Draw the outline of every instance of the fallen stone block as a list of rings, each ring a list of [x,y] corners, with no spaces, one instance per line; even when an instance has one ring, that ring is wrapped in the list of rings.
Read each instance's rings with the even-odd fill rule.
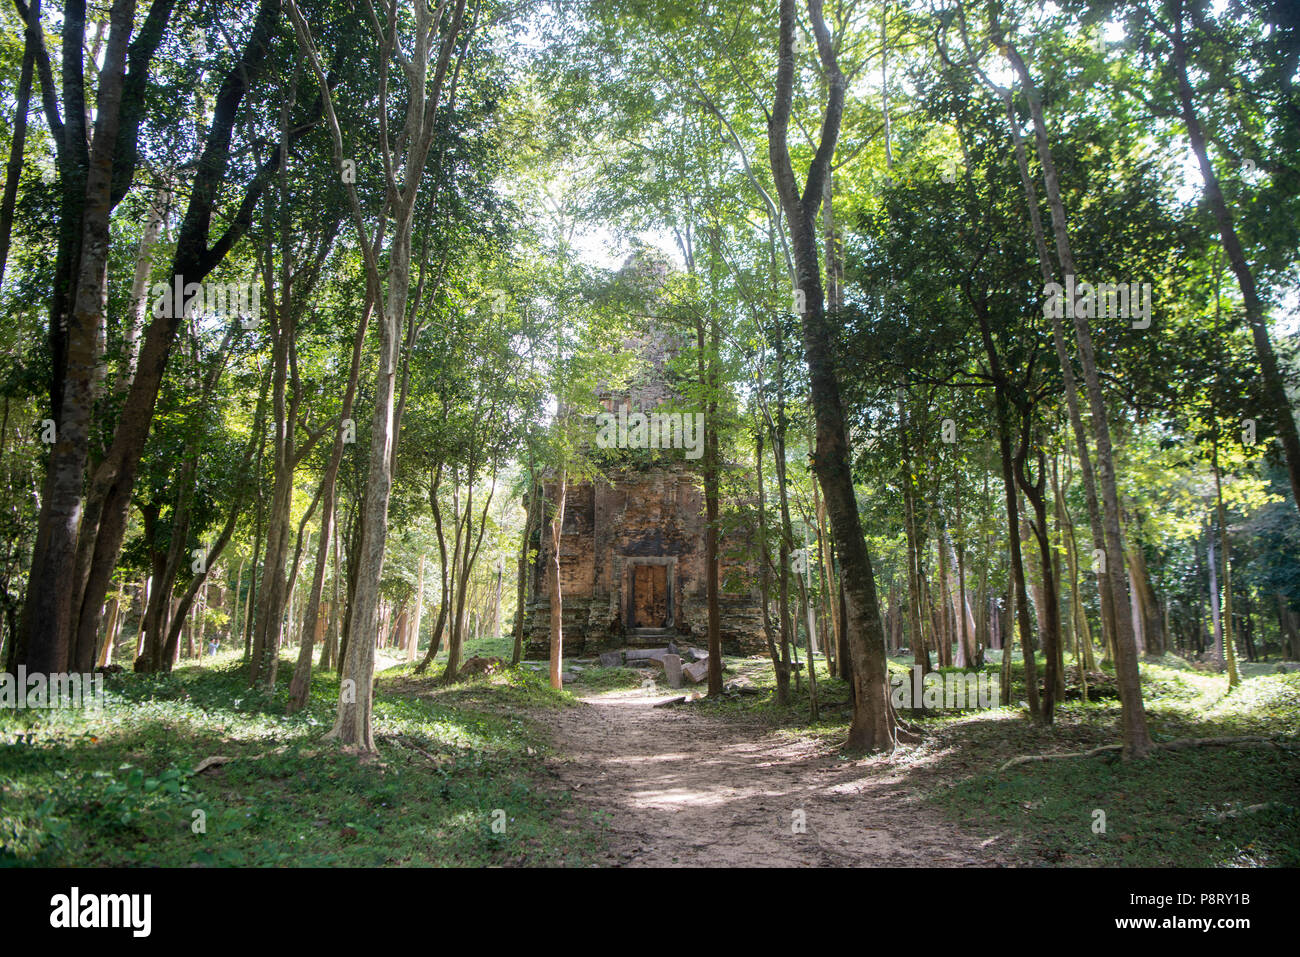
[[[677,655],[673,654],[668,654],[662,659],[667,683],[673,688],[678,688],[682,687],[683,681],[683,670],[681,658]]]
[[[682,670],[683,674],[687,680],[693,683],[699,683],[707,680],[708,668],[707,660],[703,661],[698,661],[683,666]]]

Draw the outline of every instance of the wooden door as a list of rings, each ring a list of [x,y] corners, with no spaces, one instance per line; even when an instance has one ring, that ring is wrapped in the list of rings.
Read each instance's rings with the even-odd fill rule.
[[[667,568],[663,565],[637,564],[633,570],[633,593],[634,627],[644,627],[659,628],[666,627],[668,614]]]

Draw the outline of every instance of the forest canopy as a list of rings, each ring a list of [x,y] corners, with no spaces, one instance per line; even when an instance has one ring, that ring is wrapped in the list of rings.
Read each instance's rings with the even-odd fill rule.
[[[98,675],[123,702],[193,670],[216,682],[213,701],[250,700],[350,756],[436,748],[392,727],[390,694],[456,694],[483,681],[503,695],[564,695],[602,681],[685,687],[682,706],[758,697],[784,719],[831,732],[845,755],[899,755],[933,740],[944,706],[921,694],[928,676],[969,675],[988,711],[1027,728],[996,764],[1102,751],[1134,762],[1173,752],[1293,747],[1300,691],[1300,437],[1295,414],[1300,375],[1300,12],[1283,0],[1122,0],[1096,3],[939,0],[429,0],[226,0],[201,4],[16,0],[0,9],[0,149],[7,158],[0,215],[0,667],[7,675]],[[1274,701],[1280,718],[1201,725],[1165,714],[1174,672],[1225,702]],[[601,536],[659,494],[636,546],[607,552]]]

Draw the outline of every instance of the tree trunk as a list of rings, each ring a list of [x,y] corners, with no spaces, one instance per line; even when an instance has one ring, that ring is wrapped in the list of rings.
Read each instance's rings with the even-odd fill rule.
[[[180,320],[180,310],[173,310],[174,318],[154,317],[146,330],[136,370],[114,430],[110,449],[94,472],[86,495],[85,516],[81,525],[76,587],[70,595],[75,632],[74,643],[79,662],[87,662],[97,630],[99,613],[127,528],[132,490],[170,352]],[[248,221],[237,217],[217,243],[209,246],[209,230],[214,220],[213,209],[229,165],[231,136],[247,86],[263,69],[267,45],[280,11],[279,0],[262,0],[243,52],[225,76],[214,103],[214,117],[197,164],[198,172],[190,190],[191,200],[180,229],[171,271],[179,284],[198,282],[214,269],[248,227]],[[244,196],[244,204],[255,204],[282,155],[278,149],[261,167]],[[171,5],[152,4],[138,39],[161,34]]]
[[[1232,581],[1230,559],[1230,548],[1226,518],[1222,495],[1218,461],[1217,436],[1214,450],[1213,470],[1215,482],[1217,523],[1219,530],[1224,566],[1223,580],[1224,602],[1223,625],[1223,641],[1224,659],[1227,670],[1230,690],[1240,683],[1233,633]]]
[[[86,171],[80,258],[71,313],[68,319],[61,405],[56,418],[56,440],[47,465],[36,540],[18,639],[18,660],[34,672],[53,674],[74,670],[89,671],[94,657],[103,592],[96,598],[96,627],[91,633],[88,654],[78,655],[75,634],[77,622],[71,599],[78,589],[75,573],[78,536],[83,515],[83,489],[103,350],[102,331],[107,285],[114,156],[120,121],[127,47],[135,12],[134,0],[115,0],[110,13],[111,31],[99,72],[95,129]],[[65,23],[65,44],[76,43],[76,62],[81,60],[79,31],[84,20],[84,6],[80,23]],[[73,104],[69,104],[69,136],[77,130],[72,125]],[[65,75],[65,85],[74,79]]]
[[[795,180],[787,140],[792,105],[795,67],[793,49],[796,21],[794,0],[781,0],[779,53],[775,102],[768,124],[770,160],[794,248],[798,289],[803,294],[803,341],[816,427],[815,471],[820,482],[840,556],[842,589],[845,597],[851,660],[853,714],[846,746],[849,750],[892,752],[896,745],[896,720],[890,707],[886,658],[874,576],[857,507],[847,435],[821,281],[815,220],[841,124],[847,83],[836,62],[834,48],[822,14],[822,0],[808,0],[808,12],[827,79],[829,98],[823,119],[821,137],[802,197]]]
[[[1149,756],[1155,748],[1150,736],[1143,704],[1137,654],[1130,619],[1117,611],[1126,590],[1120,515],[1109,424],[1098,370],[1095,359],[1089,320],[1075,311],[1074,325],[1080,360],[1086,386],[1096,444],[1098,475],[1102,496],[1102,521],[1105,540],[1106,569],[1115,615],[1116,678],[1120,693],[1124,726],[1123,755],[1127,759]],[[1062,272],[1067,277],[1077,274],[1069,243],[1064,207],[1061,200],[1057,172],[1051,152],[1041,102],[1028,70],[1014,45],[1008,42],[1006,46],[1007,55],[1024,85],[1030,107]]]
[[[822,571],[824,614],[831,626],[831,632],[825,635],[823,640],[830,676],[838,676],[838,657],[836,653],[842,640],[842,623],[839,616],[839,603],[836,599],[838,589],[831,554],[830,532],[827,528],[825,506],[820,494],[818,483],[812,482],[815,512],[816,512],[820,550],[820,558]]]
[[[1011,450],[1010,403],[1006,395],[1008,383],[993,337],[986,308],[977,301],[974,305],[979,320],[982,339],[994,384],[995,414],[1005,498],[1010,559],[1013,575],[1015,622],[1019,628],[1024,665],[1027,701],[1032,719],[1039,722],[1043,717],[1038,694],[1034,639],[1030,622],[1020,531],[1020,512],[1016,487],[1016,473],[1022,460],[1018,456],[1014,461]],[[1004,651],[1003,673],[1009,678],[1008,654],[1012,645],[1009,641]],[[1026,452],[1024,440],[1020,454]]]
[[[116,596],[110,599],[104,642],[96,664],[101,667],[111,664],[114,640],[120,616],[120,601]]]
[[[562,665],[563,647],[561,569],[560,554],[565,503],[567,488],[567,473],[563,464],[558,475],[555,508],[551,523],[551,564],[549,580],[550,596],[550,651],[549,674],[551,687],[557,690],[562,688]]]
[[[706,363],[703,323],[697,326],[700,369],[703,382],[707,389],[704,476],[704,489],[706,512],[705,545],[708,664],[708,695],[718,699],[723,692],[719,599],[719,560],[718,549],[719,493],[716,390],[718,386],[716,366],[720,345],[716,307],[710,310],[710,352]],[[717,237],[714,229],[714,246]]]
[[[160,187],[148,209],[145,227],[138,247],[129,301],[131,311],[130,318],[123,330],[123,353],[119,367],[115,389],[120,394],[126,394],[135,373],[139,339],[144,328],[149,309],[148,283],[153,263],[153,250],[161,233],[163,223],[170,200],[171,194],[169,189]]]
[[[351,625],[336,720],[328,736],[364,754],[376,751],[372,727],[373,677],[380,594],[379,587],[383,569],[392,479],[390,450],[396,425],[394,418],[394,392],[400,324],[405,312],[406,291],[409,280],[409,232],[405,243],[394,242],[389,298],[381,322],[379,365],[376,386],[356,588],[352,601]]]
[[[1205,136],[1195,109],[1189,77],[1186,50],[1183,34],[1183,0],[1178,0],[1174,5],[1175,20],[1171,38],[1173,46],[1172,64],[1177,76],[1178,96],[1191,147],[1204,181],[1206,199],[1218,225],[1224,250],[1242,292],[1244,308],[1260,364],[1264,386],[1264,397],[1270,408],[1283,448],[1293,495],[1293,504],[1300,508],[1300,436],[1270,339],[1262,302],[1235,228],[1234,218],[1225,200],[1208,154]]]
[[[345,444],[345,434],[352,423],[352,410],[359,379],[360,363],[369,321],[377,296],[377,291],[368,285],[364,308],[353,343],[349,375],[329,463],[322,481],[322,515],[315,570],[304,623],[304,636],[289,689],[288,713],[292,714],[305,706],[309,697],[313,647],[318,629],[319,606],[323,596],[325,574],[329,556],[334,546],[335,532],[334,523],[337,473],[341,463]]]
[[[524,527],[517,566],[516,598],[517,604],[512,655],[510,663],[512,667],[517,666],[522,659],[526,618],[530,564],[529,557],[532,534],[536,526],[537,511],[540,505],[541,493],[535,482],[530,482]]]
[[[758,525],[760,573],[760,600],[762,612],[764,635],[773,665],[776,682],[776,704],[781,707],[787,707],[790,701],[789,682],[789,670],[782,659],[777,646],[776,631],[771,620],[771,558],[767,532],[766,505],[766,491],[763,476],[764,428],[761,424],[755,431],[756,477],[758,492]],[[764,386],[761,380],[758,385],[760,389]]]
[[[1141,542],[1136,534],[1136,518],[1127,540],[1130,580],[1137,608],[1135,623],[1140,621],[1143,639],[1140,647],[1146,655],[1158,655],[1163,653],[1166,641],[1159,602],[1152,587]]]
[[[1208,568],[1211,616],[1214,642],[1213,657],[1222,666],[1225,660],[1224,649],[1224,633],[1220,607],[1220,598],[1214,530],[1212,526],[1207,526],[1206,537],[1206,547],[1208,558]]]
[[[1040,559],[1040,580],[1036,585],[1035,599],[1045,657],[1043,716],[1045,723],[1053,723],[1056,703],[1063,688],[1063,654],[1060,634],[1059,599],[1054,572],[1054,554],[1048,532],[1045,488],[1046,484],[1046,460],[1040,442],[1033,441],[1032,410],[1027,407],[1022,410],[1022,426],[1015,464],[1017,481],[1034,511],[1032,530],[1039,547]],[[1032,444],[1037,448],[1037,480],[1031,483],[1024,467]]]
[[[238,623],[240,604],[240,596],[244,561],[241,557],[237,572],[232,593],[232,610],[230,615],[228,632],[232,641],[238,633]]]
[[[341,597],[341,535],[335,535],[332,559],[333,566],[332,597],[329,622],[326,639],[318,666],[323,670],[332,667],[334,662],[338,660],[338,646],[340,627],[342,618],[340,601]]]
[[[1068,413],[1076,444],[1094,546],[1100,548],[1105,542],[1101,512],[1087,436],[1080,409],[1078,385],[1062,322],[1053,314],[1051,318],[1054,345],[1062,375]],[[1053,273],[1038,205],[1037,192],[1029,172],[1026,152],[1010,90],[1002,90],[1002,94],[1008,115],[1019,172],[1026,200],[1040,265],[1040,271],[1045,285],[1053,281]],[[1103,643],[1109,648],[1113,641],[1116,613],[1108,576],[1098,575],[1097,582],[1099,593]]]
[[[422,551],[419,560],[416,595],[416,604],[411,635],[406,645],[406,659],[407,663],[413,662],[417,656],[423,610],[424,575],[426,558]]]
[[[920,666],[923,677],[931,672],[929,652],[922,630],[922,609],[919,538],[916,519],[914,479],[912,469],[908,426],[909,418],[906,413],[904,388],[900,386],[897,392],[897,402],[899,414],[899,437],[903,472],[902,479],[904,506],[904,524],[906,536],[906,551],[908,598],[909,642],[912,649],[914,664]],[[913,701],[913,709],[923,708],[923,702]]]
[[[24,50],[15,100],[15,106],[10,155],[7,165],[3,197],[0,201],[0,289],[2,289],[8,253],[10,246],[18,183],[22,172],[35,58],[36,31],[25,30]]]

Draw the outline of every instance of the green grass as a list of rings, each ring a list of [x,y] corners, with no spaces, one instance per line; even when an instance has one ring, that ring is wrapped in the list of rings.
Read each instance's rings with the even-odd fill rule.
[[[920,780],[932,801],[954,819],[999,836],[1002,845],[1030,862],[1090,866],[1300,866],[1300,753],[1272,748],[1201,747],[1182,751],[1159,751],[1147,761],[1124,762],[1114,754],[1025,764],[1000,772],[1000,764],[1019,754],[1077,751],[1118,742],[1122,731],[1117,701],[1083,704],[1074,701],[1061,707],[1054,728],[1034,728],[1013,707],[944,722],[910,760],[924,767]],[[1144,662],[1144,695],[1152,737],[1158,742],[1182,738],[1281,734],[1294,742],[1300,723],[1300,674],[1251,677],[1229,694],[1226,677]],[[1097,811],[1105,814],[1105,832],[1093,827],[1102,820]]]
[[[487,636],[476,639],[466,640],[463,644],[462,655],[461,659],[462,663],[469,658],[474,656],[487,657],[499,657],[508,663],[511,658],[513,650],[513,636],[508,634],[503,636]],[[442,649],[436,659],[440,663],[445,664],[446,658],[446,638],[444,637]]]
[[[544,724],[549,711],[575,706],[576,695],[638,688],[643,676],[635,669],[586,666],[563,692],[548,688],[545,672],[521,668],[444,687],[438,668],[419,678],[406,663],[381,671],[374,705],[379,761],[363,762],[321,739],[333,719],[337,677],[316,674],[310,708],[292,718],[283,715],[291,663],[283,661],[274,695],[249,689],[233,652],[165,676],[121,675],[108,679],[105,711],[0,712],[0,865],[320,866],[585,864],[601,860],[606,822],[573,806],[567,794],[551,786]],[[891,761],[925,800],[955,821],[989,836],[1007,856],[1030,864],[1184,866],[1300,865],[1300,755],[1295,750],[1198,748],[1127,764],[1110,755],[998,768],[1015,755],[1085,750],[1120,740],[1119,703],[1105,699],[1061,704],[1053,727],[1031,725],[1018,705],[981,712],[904,714],[923,731],[923,743],[902,748]],[[1300,724],[1300,675],[1257,670],[1229,694],[1226,679],[1171,658],[1143,663],[1144,695],[1155,740],[1247,734],[1295,736]],[[822,720],[810,725],[806,677],[785,708],[775,705],[771,663],[762,658],[727,658],[727,679],[742,678],[762,692],[684,705],[765,733],[813,735],[831,744],[843,739],[849,716],[847,686],[817,661]],[[485,639],[466,648],[466,656],[509,653],[508,641]],[[197,775],[195,765],[214,754],[231,760]],[[1013,666],[1013,701],[1023,695],[1021,662]],[[1098,810],[1105,813],[1105,832],[1094,831]],[[896,659],[890,669],[905,673],[911,661]],[[491,826],[504,815],[504,833]]]
[[[595,858],[602,828],[577,817],[564,794],[547,788],[545,734],[528,714],[571,705],[573,698],[518,670],[449,687],[409,676],[410,666],[382,672],[374,706],[379,761],[363,762],[320,739],[331,723],[338,687],[335,675],[315,675],[309,709],[290,718],[283,714],[292,662],[283,662],[275,695],[250,690],[234,657],[227,654],[205,668],[187,667],[167,676],[118,675],[107,681],[108,701],[103,711],[0,712],[0,865],[300,866],[581,864]],[[228,756],[229,762],[199,774],[192,773],[203,757]]]

